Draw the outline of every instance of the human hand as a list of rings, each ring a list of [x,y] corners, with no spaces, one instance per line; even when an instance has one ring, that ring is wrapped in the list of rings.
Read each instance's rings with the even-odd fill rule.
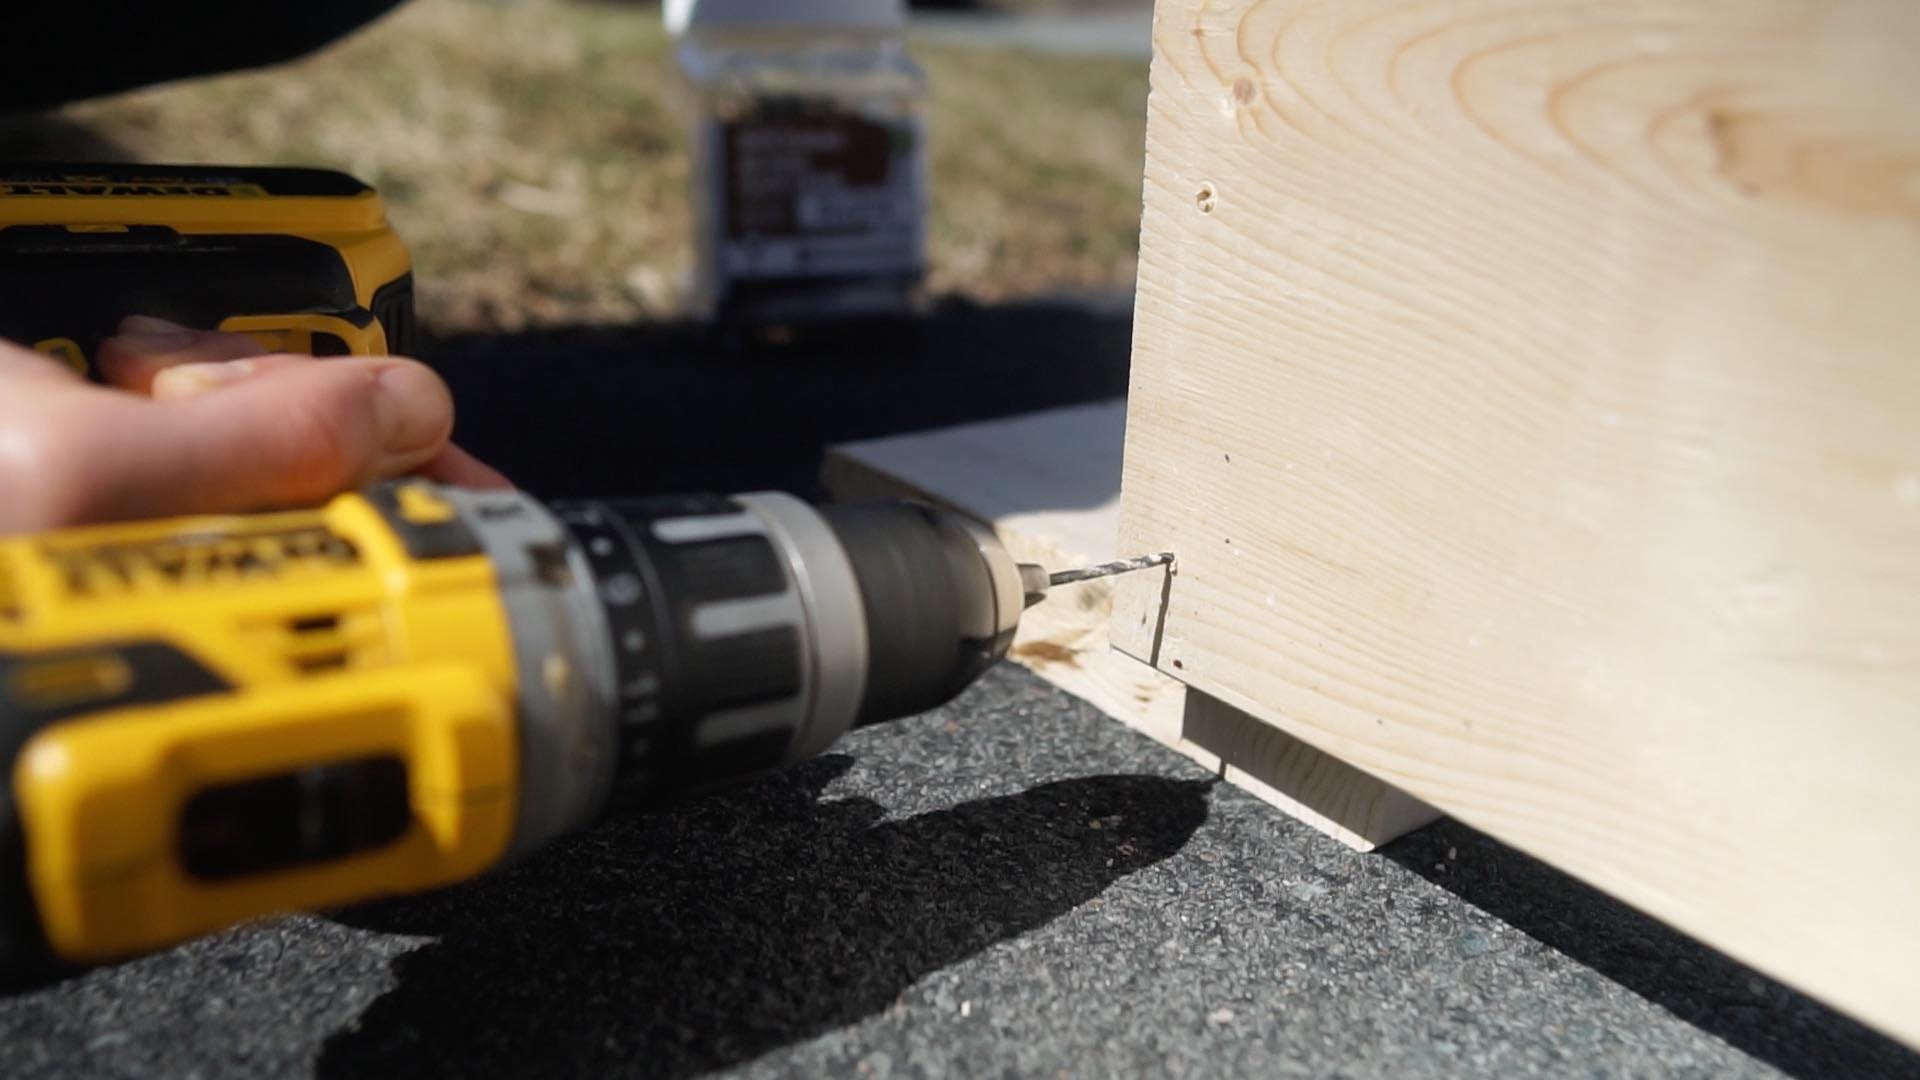
[[[437,375],[416,361],[389,357],[315,358],[268,353],[246,336],[185,329],[164,321],[134,316],[100,347],[98,363],[109,386],[90,384],[59,362],[15,344],[0,341],[0,533],[106,521],[311,504],[377,480],[415,473],[469,487],[510,487],[505,477],[448,442],[453,420],[452,396]]]

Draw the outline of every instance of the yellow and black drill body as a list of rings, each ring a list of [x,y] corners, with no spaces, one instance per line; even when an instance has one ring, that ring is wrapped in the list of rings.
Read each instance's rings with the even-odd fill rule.
[[[128,313],[156,316],[186,325],[249,334],[270,350],[322,355],[410,353],[414,328],[411,261],[376,192],[350,176],[322,169],[171,165],[0,164],[0,339],[22,342],[88,372],[98,346]]]
[[[343,496],[315,509],[94,526],[0,540],[0,976],[137,954],[254,917],[420,891],[468,878],[622,806],[698,789],[816,754],[853,727],[917,713],[949,699],[1007,651],[1020,615],[1050,584],[1041,568],[1014,563],[988,530],[956,515],[908,502],[818,508],[778,493],[547,505],[519,492],[472,492],[410,479]],[[86,369],[99,343],[129,313],[252,334],[270,349],[326,355],[405,351],[412,324],[410,262],[374,191],[336,172],[222,166],[0,166],[0,333]]]
[[[253,917],[428,889],[470,877],[620,806],[700,788],[814,755],[853,727],[919,712],[949,698],[1005,653],[1022,608],[1046,590],[1045,574],[1013,562],[986,529],[911,502],[820,508],[776,494],[545,505],[519,492],[472,492],[408,480],[340,497],[320,509],[97,526],[0,540],[0,973],[54,961],[95,962],[147,951]]]

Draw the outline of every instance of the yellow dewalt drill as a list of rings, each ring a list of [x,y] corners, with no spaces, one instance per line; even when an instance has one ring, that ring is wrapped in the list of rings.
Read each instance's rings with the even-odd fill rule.
[[[520,492],[465,492],[411,479],[340,497],[319,509],[109,525],[0,539],[0,971],[128,956],[267,913],[321,907],[455,883],[593,820],[611,806],[645,802],[811,757],[852,728],[924,711],[950,698],[1006,652],[1022,611],[1050,587],[1044,570],[1015,562],[983,526],[910,501],[821,508],[779,493],[546,505]]]

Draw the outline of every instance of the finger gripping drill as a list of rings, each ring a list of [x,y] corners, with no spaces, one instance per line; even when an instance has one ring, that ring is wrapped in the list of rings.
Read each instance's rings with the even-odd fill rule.
[[[812,756],[853,728],[922,711],[948,700],[1006,652],[1021,613],[1049,584],[1041,568],[1016,563],[987,530],[955,515],[908,502],[817,508],[780,494],[543,504],[520,493],[472,492],[406,480],[301,511],[103,526],[0,540],[0,971],[45,961],[93,962],[140,953],[266,913],[330,906],[446,885],[518,856],[621,805],[649,802]]]

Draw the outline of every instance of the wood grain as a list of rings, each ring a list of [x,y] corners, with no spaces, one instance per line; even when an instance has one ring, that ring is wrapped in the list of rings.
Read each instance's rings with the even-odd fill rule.
[[[1920,1046],[1920,707],[1920,108],[1920,6],[1897,0],[1708,2],[1160,0],[1120,545],[1178,554],[1171,585],[1122,580],[1113,634],[1121,648]]]
[[[1114,580],[1099,580],[1060,589],[1024,616],[1009,658],[1129,726],[1223,774],[1229,781],[1358,850],[1370,850],[1439,816],[1434,809],[1362,772],[1111,649],[1107,637]],[[1058,568],[1117,559],[1118,499],[1124,429],[1124,402],[1115,400],[988,422],[847,444],[830,450],[823,471],[824,487],[841,501],[914,496],[967,514],[992,526],[1015,558]]]

